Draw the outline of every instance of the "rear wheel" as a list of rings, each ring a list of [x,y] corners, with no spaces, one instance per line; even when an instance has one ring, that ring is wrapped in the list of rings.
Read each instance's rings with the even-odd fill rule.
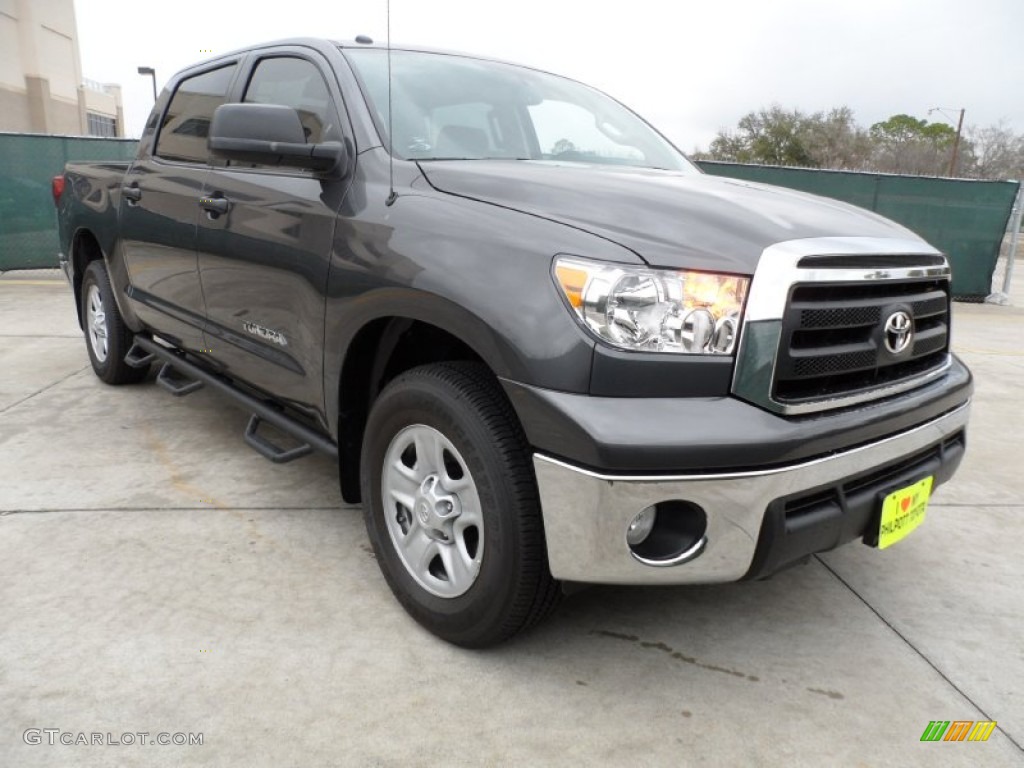
[[[419,367],[399,376],[385,388],[371,409],[363,444],[361,481],[367,530],[382,570],[393,592],[412,617],[439,637],[462,646],[481,647],[498,643],[538,622],[554,608],[561,591],[549,572],[537,489],[524,436],[499,384],[484,366],[468,363],[446,363]]]
[[[102,260],[95,260],[88,265],[83,277],[80,296],[84,332],[91,364],[96,375],[106,383],[114,385],[139,382],[148,374],[148,366],[137,368],[130,367],[124,362],[124,358],[131,346],[133,335],[125,325],[113,297],[113,291],[105,265]]]

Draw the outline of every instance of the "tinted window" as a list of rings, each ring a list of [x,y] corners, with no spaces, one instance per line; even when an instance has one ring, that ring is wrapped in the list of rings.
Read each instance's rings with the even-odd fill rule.
[[[214,110],[225,101],[225,97],[236,68],[234,64],[185,79],[178,86],[163,119],[155,151],[157,156],[167,159],[203,163],[208,162],[207,137]]]
[[[288,106],[296,110],[305,131],[307,143],[320,143],[327,140],[339,140],[340,136],[330,94],[326,84],[318,69],[310,62],[304,59],[288,57],[265,58],[258,63],[246,90],[244,101],[249,103],[272,104]]]

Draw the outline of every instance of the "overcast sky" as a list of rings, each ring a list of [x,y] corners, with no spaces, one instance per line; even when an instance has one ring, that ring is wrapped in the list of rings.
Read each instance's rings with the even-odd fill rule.
[[[392,42],[466,51],[528,64],[579,79],[612,94],[650,120],[684,151],[706,146],[720,128],[733,127],[744,113],[774,103],[811,112],[848,104],[865,127],[898,112],[940,121],[942,114],[927,115],[930,107],[944,107],[953,118],[960,107],[967,109],[965,124],[983,126],[1003,121],[1017,132],[1024,132],[1024,0],[721,0],[717,2],[529,0],[496,3],[485,0],[391,0]],[[155,67],[160,89],[175,71],[210,56],[254,43],[290,36],[316,36],[352,40],[358,33],[385,40],[385,0],[274,0],[75,0],[84,77],[123,86],[128,135],[138,137],[152,104],[150,80],[137,74],[138,65]]]

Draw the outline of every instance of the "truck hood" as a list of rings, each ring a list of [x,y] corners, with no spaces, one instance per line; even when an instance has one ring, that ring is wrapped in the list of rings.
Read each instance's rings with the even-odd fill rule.
[[[489,160],[421,161],[420,168],[435,190],[509,208],[562,223],[618,243],[654,266],[753,273],[764,248],[783,241],[817,237],[875,237],[919,240],[911,231],[869,211],[837,201],[783,188],[702,174],[539,161]]]

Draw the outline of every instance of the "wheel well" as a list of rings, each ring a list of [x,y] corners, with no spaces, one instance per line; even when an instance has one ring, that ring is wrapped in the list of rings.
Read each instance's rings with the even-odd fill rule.
[[[81,230],[75,234],[72,244],[71,250],[73,270],[73,282],[74,298],[80,327],[82,326],[81,287],[84,273],[89,263],[103,258],[103,253],[94,235],[89,230]]]
[[[429,363],[455,361],[482,361],[479,355],[460,339],[439,327],[405,318],[392,317],[375,320],[360,330],[350,345],[343,365],[339,389],[339,469],[343,499],[349,503],[358,503],[361,497],[359,484],[361,444],[369,409],[379,393],[391,380],[407,370]]]

